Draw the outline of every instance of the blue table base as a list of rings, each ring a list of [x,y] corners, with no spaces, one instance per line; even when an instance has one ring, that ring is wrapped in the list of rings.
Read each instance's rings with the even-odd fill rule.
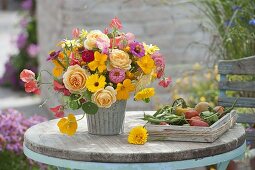
[[[244,155],[246,147],[246,143],[234,150],[228,152],[213,156],[196,159],[168,162],[145,163],[110,163],[90,162],[76,161],[57,158],[44,155],[34,152],[29,149],[24,145],[24,152],[27,157],[33,160],[43,163],[51,165],[57,166],[59,170],[63,170],[67,168],[75,169],[88,170],[145,170],[153,170],[157,169],[164,170],[171,170],[191,168],[200,167],[215,164],[217,164],[217,170],[225,170],[227,167],[230,160],[241,159]]]

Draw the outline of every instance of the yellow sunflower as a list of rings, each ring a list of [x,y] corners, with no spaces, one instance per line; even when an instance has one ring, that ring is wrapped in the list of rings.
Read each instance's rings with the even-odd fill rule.
[[[155,95],[155,91],[154,88],[146,88],[142,90],[135,94],[137,95],[134,96],[135,100],[144,100],[148,99],[153,96]]]
[[[59,128],[60,132],[68,135],[71,136],[75,134],[78,126],[77,123],[76,119],[74,115],[75,114],[69,114],[67,118],[64,118],[60,119],[60,120],[57,125]]]
[[[142,126],[138,126],[136,127],[135,127],[132,129],[131,130],[128,137],[128,142],[131,144],[142,145],[146,143],[147,142],[148,134],[146,129]]]
[[[85,85],[88,90],[92,92],[95,92],[99,90],[99,89],[103,89],[105,87],[106,83],[105,81],[106,81],[105,75],[104,77],[103,75],[99,76],[98,74],[94,74],[90,76],[89,76],[87,80],[86,81],[86,85]]]

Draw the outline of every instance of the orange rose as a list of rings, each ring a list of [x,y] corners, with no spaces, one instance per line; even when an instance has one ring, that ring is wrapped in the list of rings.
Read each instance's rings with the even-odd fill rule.
[[[100,107],[109,108],[112,104],[116,102],[116,93],[117,93],[114,89],[113,87],[109,86],[108,85],[105,89],[101,89],[96,92],[92,95],[92,101]]]
[[[85,87],[86,81],[89,75],[89,74],[86,70],[82,68],[78,65],[73,65],[75,66],[69,66],[66,72],[64,73],[63,78],[63,82],[66,88],[72,93],[79,93],[85,90],[86,89]]]
[[[130,69],[131,68],[131,64],[132,60],[129,57],[128,53],[125,52],[121,50],[117,49],[113,49],[109,56],[110,61],[110,65],[108,69],[108,70],[112,70],[114,68],[118,68],[122,69],[126,71]]]

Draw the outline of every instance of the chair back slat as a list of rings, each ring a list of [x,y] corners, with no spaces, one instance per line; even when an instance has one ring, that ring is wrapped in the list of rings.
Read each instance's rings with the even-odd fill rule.
[[[219,105],[230,107],[235,100],[236,99],[232,97],[228,97],[226,94],[227,91],[237,91],[248,92],[249,94],[255,92],[255,82],[254,80],[250,81],[229,81],[227,75],[247,75],[251,76],[255,75],[255,56],[251,56],[253,57],[249,57],[236,60],[223,60],[219,61],[218,68],[220,74],[219,91],[220,89],[219,101]],[[243,97],[239,98],[236,104],[237,107],[250,107],[255,108],[255,98],[244,96],[246,97]]]
[[[253,57],[249,57],[235,60],[220,60],[218,65],[219,73],[222,74],[240,75],[255,75],[255,56],[251,56]]]
[[[255,81],[252,81],[248,82],[250,81],[245,82],[241,81],[232,81],[234,82],[228,81],[220,81],[219,84],[219,89],[224,90],[239,91],[244,91],[255,92]]]
[[[253,113],[248,114],[250,113],[241,113],[243,114],[239,114],[238,117],[237,122],[240,123],[248,123],[252,124],[255,123],[255,114]]]
[[[251,56],[253,57],[249,57],[236,60],[223,60],[219,61],[218,66],[218,70],[220,75],[220,79],[219,86],[220,93],[218,101],[218,104],[222,106],[228,107],[232,106],[232,105],[236,99],[236,98],[232,97],[228,97],[226,94],[227,91],[233,91],[248,92],[248,94],[255,92],[255,83],[254,79],[251,81],[229,81],[228,79],[228,75],[247,75],[251,76],[255,75],[255,56]],[[240,97],[237,101],[235,107],[246,107],[255,108],[255,98],[245,96],[247,97]],[[240,123],[245,123],[254,124],[255,122],[255,113],[247,114],[241,113],[236,121]],[[253,147],[254,147],[255,139],[255,131],[251,131],[247,130],[246,133],[246,140],[251,142]]]
[[[241,97],[237,100],[237,102],[235,106],[236,107],[244,107],[255,108],[255,98],[251,98]],[[227,107],[233,106],[232,105],[236,99],[235,97],[219,97],[218,102],[219,105]]]

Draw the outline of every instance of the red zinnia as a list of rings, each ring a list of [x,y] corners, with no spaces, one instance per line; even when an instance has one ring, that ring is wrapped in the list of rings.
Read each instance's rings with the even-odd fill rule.
[[[84,62],[90,62],[94,60],[94,52],[91,50],[86,50],[82,52],[82,58]]]

